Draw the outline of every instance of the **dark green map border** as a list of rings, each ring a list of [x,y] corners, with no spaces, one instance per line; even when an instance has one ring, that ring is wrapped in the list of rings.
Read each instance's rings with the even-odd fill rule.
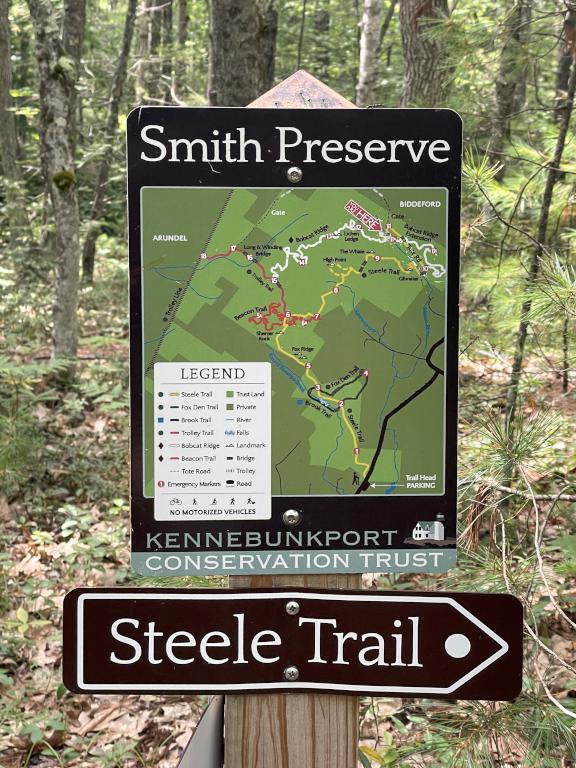
[[[301,496],[352,495],[439,495],[444,492],[445,416],[446,253],[448,193],[444,188],[418,189],[256,189],[146,187],[141,190],[144,460],[145,496],[153,496],[153,366],[155,362],[198,361],[265,361],[272,365],[273,404],[272,487],[274,495]],[[346,207],[351,200],[356,204],[355,215]],[[401,206],[401,202],[420,203],[419,207]],[[176,235],[182,239],[161,239]]]

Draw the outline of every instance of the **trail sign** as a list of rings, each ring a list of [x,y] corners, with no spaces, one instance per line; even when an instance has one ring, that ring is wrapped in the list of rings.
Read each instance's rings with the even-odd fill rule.
[[[455,563],[458,261],[461,131],[460,117],[448,110],[265,110],[142,107],[128,119],[130,266],[131,281],[132,561],[136,571],[147,575],[385,571],[443,571]]]
[[[101,693],[318,691],[368,695],[505,700],[517,697],[521,688],[522,654],[522,605],[511,595],[285,590],[218,591],[121,589],[78,589],[66,596],[64,608],[64,682],[71,691]]]

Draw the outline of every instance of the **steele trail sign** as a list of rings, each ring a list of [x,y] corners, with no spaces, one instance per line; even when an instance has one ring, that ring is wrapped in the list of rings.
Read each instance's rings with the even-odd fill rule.
[[[393,696],[504,700],[515,698],[521,690],[522,639],[522,605],[511,595],[421,593],[284,590],[217,591],[122,589],[78,589],[66,596],[64,608],[64,682],[70,690],[85,693],[144,693],[314,691]]]
[[[130,114],[128,124],[131,309],[132,453],[132,561],[137,572],[149,574],[443,571],[455,564],[458,261],[461,135],[460,117],[448,110],[266,110],[143,107]]]

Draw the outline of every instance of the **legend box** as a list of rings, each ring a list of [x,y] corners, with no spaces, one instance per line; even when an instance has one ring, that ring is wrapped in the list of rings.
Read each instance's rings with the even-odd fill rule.
[[[176,362],[154,364],[155,495],[154,502],[154,516],[156,520],[174,520],[271,519],[271,365],[267,363],[197,363]]]

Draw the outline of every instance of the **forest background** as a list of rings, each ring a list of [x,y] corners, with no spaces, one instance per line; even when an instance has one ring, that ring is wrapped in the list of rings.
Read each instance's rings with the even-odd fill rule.
[[[523,696],[507,704],[366,698],[361,704],[361,766],[556,767],[576,765],[576,536],[574,529],[576,459],[574,322],[576,314],[576,143],[571,122],[576,84],[576,6],[560,0],[101,0],[0,0],[0,616],[0,766],[173,766],[206,700],[202,697],[96,697],[69,695],[61,684],[61,609],[64,592],[79,585],[151,584],[130,574],[128,562],[127,268],[124,139],[125,116],[136,104],[243,105],[302,67],[360,106],[449,106],[463,115],[465,132],[460,371],[460,556],[457,570],[441,576],[365,576],[365,587],[512,591],[525,605],[525,675]],[[178,585],[215,585],[215,579],[179,579]]]

